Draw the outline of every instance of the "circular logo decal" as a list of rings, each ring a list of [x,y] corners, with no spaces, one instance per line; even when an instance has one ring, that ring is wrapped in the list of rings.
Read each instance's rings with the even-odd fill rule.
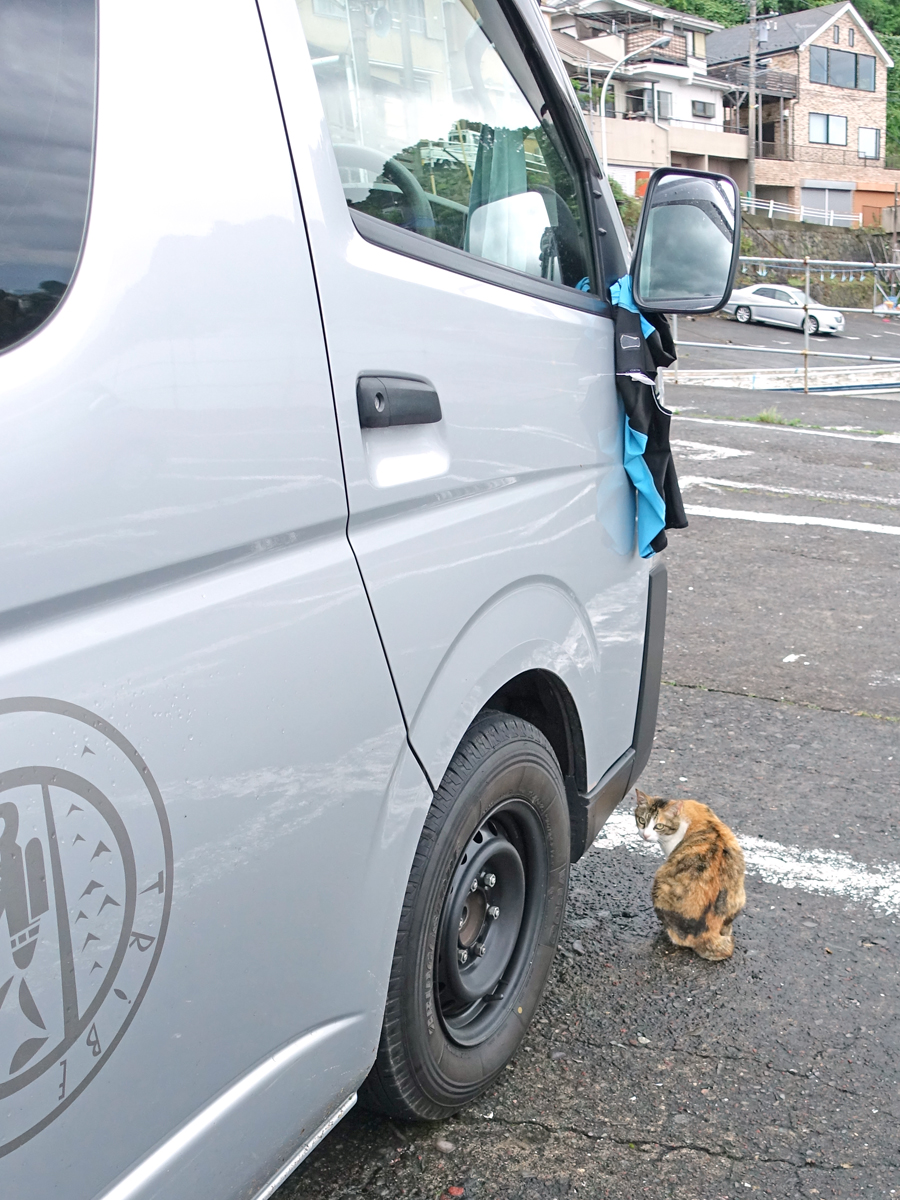
[[[49,698],[0,700],[0,1071],[1,1155],[12,1151],[43,1128],[77,1097],[104,1064],[131,1022],[149,984],[162,949],[172,897],[172,850],[169,826],[160,794],[147,766],[131,744],[103,719],[76,706]]]

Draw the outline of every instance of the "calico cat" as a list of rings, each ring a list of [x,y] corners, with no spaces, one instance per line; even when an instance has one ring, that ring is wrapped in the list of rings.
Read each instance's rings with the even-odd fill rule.
[[[642,836],[646,841],[658,841],[667,858],[655,875],[652,891],[653,908],[674,945],[691,948],[703,958],[714,961],[729,958],[733,952],[733,921],[745,904],[744,876],[745,866],[743,854],[733,833],[706,805],[690,799],[651,798],[636,789],[635,819]]]

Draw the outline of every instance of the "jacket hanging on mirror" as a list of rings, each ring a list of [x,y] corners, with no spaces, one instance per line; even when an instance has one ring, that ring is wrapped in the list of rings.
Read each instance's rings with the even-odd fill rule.
[[[625,409],[625,437],[624,466],[637,492],[637,520],[639,553],[646,558],[667,547],[666,529],[680,529],[688,526],[671,451],[669,436],[671,415],[659,402],[657,390],[657,372],[675,361],[676,351],[669,324],[665,314],[641,314],[633,301],[630,276],[623,276],[610,290],[615,319],[615,365],[617,389]]]

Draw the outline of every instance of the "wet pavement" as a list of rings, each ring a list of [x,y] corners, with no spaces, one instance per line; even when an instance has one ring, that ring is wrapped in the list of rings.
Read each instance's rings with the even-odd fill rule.
[[[674,431],[686,501],[697,510],[689,529],[670,537],[668,635],[658,731],[641,787],[654,794],[693,796],[710,804],[739,834],[748,853],[747,908],[736,924],[736,953],[729,963],[707,963],[661,938],[648,896],[659,853],[631,837],[629,817],[616,814],[598,843],[573,870],[568,916],[554,973],[537,1019],[501,1083],[474,1107],[437,1126],[394,1124],[355,1109],[276,1194],[278,1200],[327,1200],[353,1196],[517,1200],[640,1196],[703,1200],[757,1194],[779,1197],[900,1197],[900,869],[900,536],[900,441],[876,440],[900,430],[900,403],[885,398],[776,396],[680,387]],[[773,404],[798,426],[767,426],[741,420]],[[848,427],[829,439],[803,429],[811,425]]]
[[[800,353],[805,342],[802,332],[797,328],[758,323],[741,324],[728,314],[721,313],[710,316],[682,317],[678,320],[677,336],[680,343],[679,368],[686,370],[714,370],[722,368],[761,368],[782,370],[796,367],[802,363]],[[866,365],[864,360],[841,360],[822,357],[814,353],[871,356],[878,358],[900,359],[900,317],[877,314],[845,313],[845,328],[842,334],[819,334],[810,336],[811,367],[821,368],[833,364],[861,367]],[[707,343],[702,347],[685,343]],[[761,349],[740,350],[738,346]]]

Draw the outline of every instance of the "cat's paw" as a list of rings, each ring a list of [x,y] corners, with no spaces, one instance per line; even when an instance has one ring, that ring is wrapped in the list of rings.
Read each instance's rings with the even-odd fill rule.
[[[732,957],[734,949],[733,939],[719,938],[707,945],[694,947],[696,953],[707,961],[721,961]]]

